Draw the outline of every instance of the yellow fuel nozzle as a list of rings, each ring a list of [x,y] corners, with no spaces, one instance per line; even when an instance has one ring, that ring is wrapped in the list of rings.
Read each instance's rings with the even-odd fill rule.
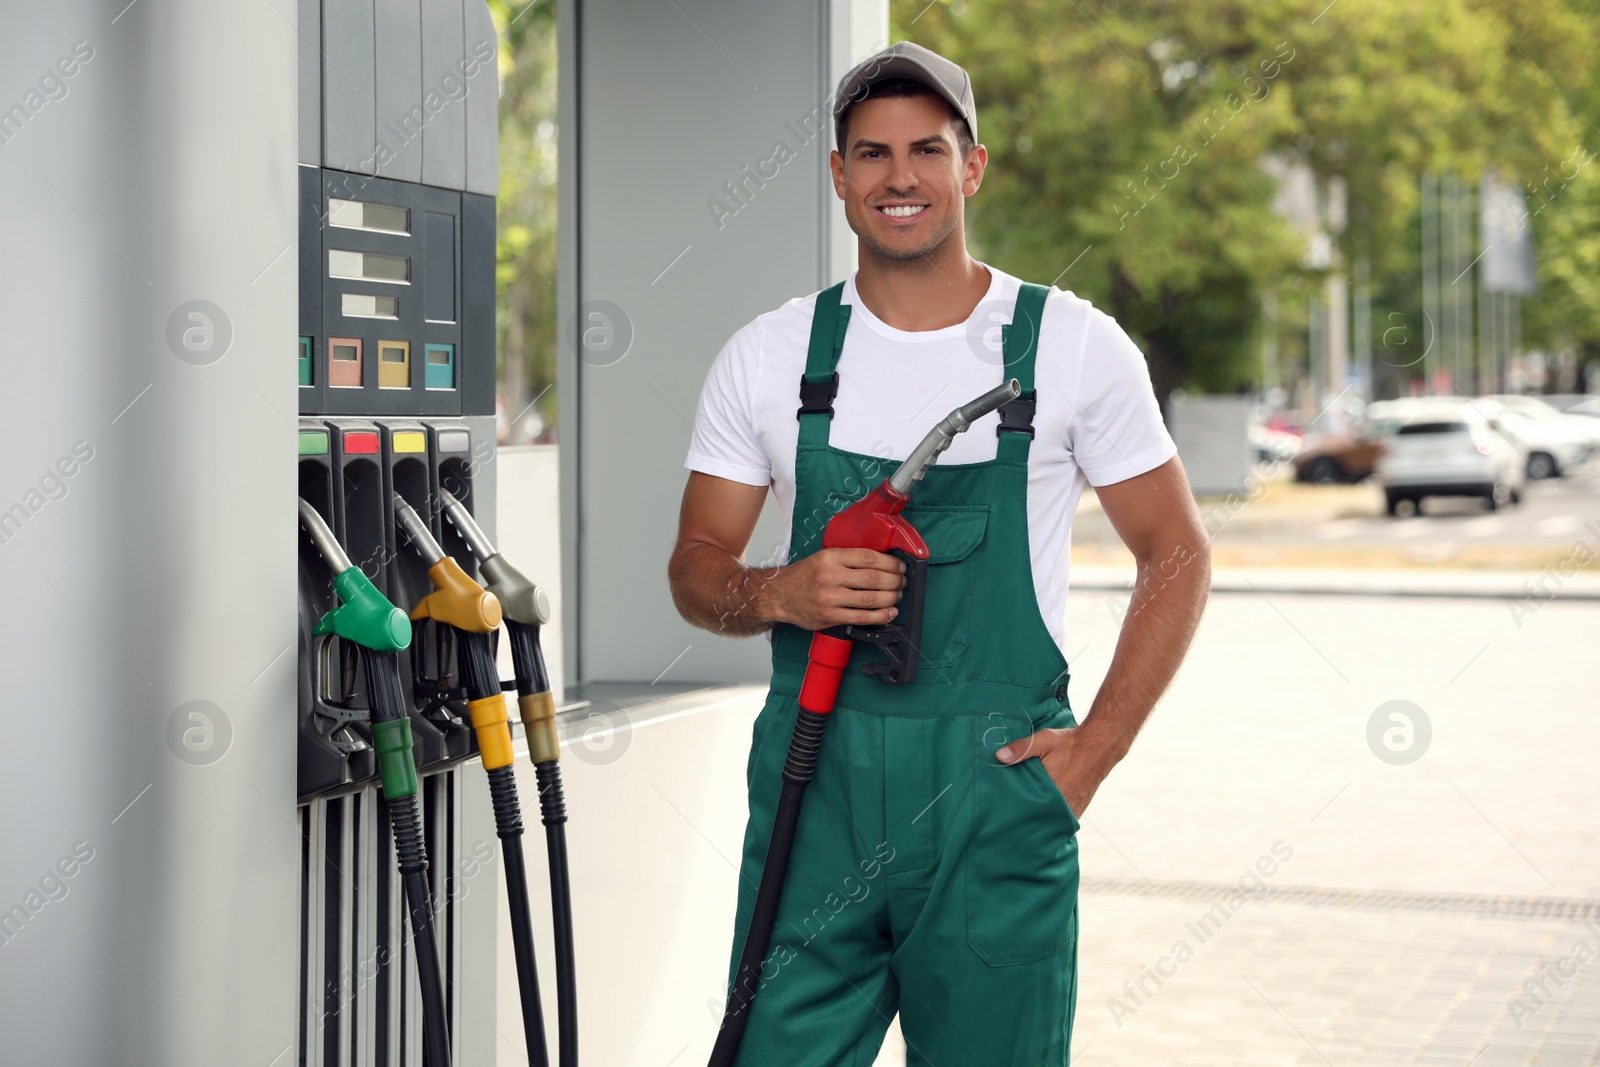
[[[409,615],[412,620],[430,618],[468,632],[493,633],[502,622],[501,605],[497,599],[469,576],[452,557],[445,554],[419,515],[397,492],[393,501],[397,523],[410,538],[411,546],[429,562],[428,574],[435,590],[423,598]]]
[[[501,605],[494,596],[478,584],[448,555],[431,565],[428,574],[436,590],[423,598],[411,613],[411,620],[430,618],[469,632],[492,633],[500,626],[502,619]]]

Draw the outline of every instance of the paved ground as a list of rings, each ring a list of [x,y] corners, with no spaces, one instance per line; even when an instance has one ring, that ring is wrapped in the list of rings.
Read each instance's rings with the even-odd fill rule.
[[[1600,674],[1595,663],[1600,611],[1593,603],[1527,602],[1517,614],[1503,601],[1239,593],[1214,596],[1191,658],[1128,759],[1107,782],[1085,817],[1081,840],[1086,882],[1074,1061],[1087,1065],[1315,1064],[1600,1065]],[[1115,594],[1080,591],[1068,604],[1073,704],[1085,714],[1111,654],[1118,624]],[[1227,894],[1276,845],[1281,861],[1248,897]],[[903,1051],[889,1044],[879,1065],[903,1064]]]
[[[1207,497],[1200,504],[1214,538],[1213,554],[1220,565],[1362,566],[1435,565],[1454,567],[1537,569],[1571,555],[1574,543],[1585,542],[1594,558],[1587,566],[1600,569],[1600,460],[1579,475],[1530,483],[1521,505],[1491,513],[1478,500],[1445,498],[1425,499],[1421,515],[1401,520],[1384,515],[1382,491],[1370,482],[1349,486],[1298,485],[1281,477],[1234,498]],[[1129,558],[1091,493],[1086,495],[1073,524],[1074,562],[1125,561]]]

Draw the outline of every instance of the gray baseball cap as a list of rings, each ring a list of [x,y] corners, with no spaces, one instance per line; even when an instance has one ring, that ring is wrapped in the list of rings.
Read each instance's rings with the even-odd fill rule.
[[[946,100],[966,123],[975,144],[978,137],[975,106],[970,76],[963,67],[918,44],[902,41],[879,52],[860,63],[840,80],[833,106],[836,145],[842,152],[840,119],[844,110],[851,104],[863,100],[870,85],[892,78],[907,78],[926,84]]]

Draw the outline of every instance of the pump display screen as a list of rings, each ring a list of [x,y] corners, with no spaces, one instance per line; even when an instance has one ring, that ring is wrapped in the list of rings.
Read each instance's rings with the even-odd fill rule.
[[[402,207],[331,198],[328,201],[328,219],[331,226],[407,236],[410,232],[410,212]]]

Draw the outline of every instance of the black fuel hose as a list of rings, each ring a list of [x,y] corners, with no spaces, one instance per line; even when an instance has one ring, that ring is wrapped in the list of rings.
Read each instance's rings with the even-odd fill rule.
[[[441,969],[433,923],[434,914],[427,874],[428,860],[417,796],[417,781],[408,718],[405,711],[397,653],[362,648],[370,718],[380,756],[384,797],[393,835],[398,866],[404,889],[423,1010],[423,1037],[426,1067],[450,1067],[450,1040]]]
[[[813,777],[828,715],[801,709],[798,714],[782,775],[783,782],[771,836],[744,945],[726,1005],[724,1017],[707,1067],[732,1067],[761,982],[761,969],[770,945],[806,789]]]
[[[514,769],[510,762],[509,732],[505,734],[504,753],[483,751],[503,861],[526,1044],[532,1067],[548,1067],[548,1052],[538,982],[526,868],[522,847],[523,825]],[[488,633],[456,630],[459,676],[467,692],[475,726],[480,732],[480,749],[485,749],[478,709],[486,708],[499,719],[497,730],[507,730],[504,697],[500,686]],[[499,765],[490,766],[491,759]]]
[[[574,942],[570,877],[565,826],[567,819],[558,748],[553,737],[553,717],[549,723],[552,736],[544,744],[529,731],[528,744],[534,758],[547,844],[555,947],[559,1032],[559,1067],[578,1067],[578,1029]],[[539,638],[539,627],[507,618],[504,623],[508,634],[520,703],[526,706],[529,698],[547,697],[551,688]],[[531,727],[525,715],[525,732]]]

